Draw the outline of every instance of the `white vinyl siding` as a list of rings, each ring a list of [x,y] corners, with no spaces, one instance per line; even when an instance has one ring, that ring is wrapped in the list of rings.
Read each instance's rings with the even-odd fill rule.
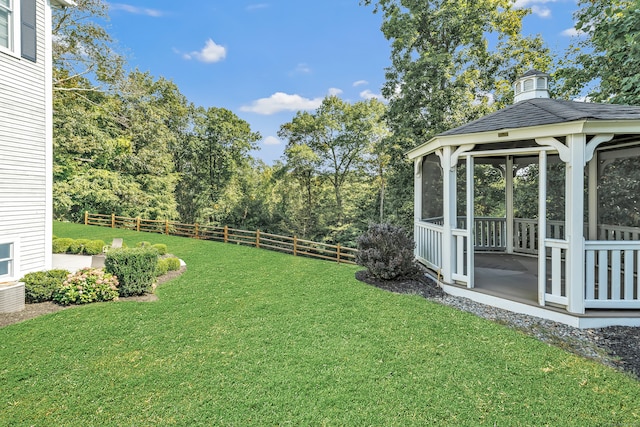
[[[19,236],[20,244],[15,250],[15,260],[20,270],[15,273],[20,274],[44,269],[50,255],[46,255],[46,248],[50,248],[49,223],[51,219],[47,213],[51,190],[47,175],[50,168],[48,164],[52,160],[47,158],[47,145],[52,143],[47,139],[48,107],[46,62],[43,55],[38,55],[36,63],[18,57],[0,54],[0,242],[6,241],[7,236]],[[45,52],[45,0],[37,0],[36,28],[37,32],[37,52]]]

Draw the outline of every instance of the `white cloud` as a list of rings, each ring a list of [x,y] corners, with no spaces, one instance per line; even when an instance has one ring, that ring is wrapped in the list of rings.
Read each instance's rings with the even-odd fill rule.
[[[296,94],[289,94],[281,92],[277,92],[267,98],[262,98],[254,101],[249,105],[241,106],[239,110],[246,112],[251,112],[263,115],[270,115],[285,111],[289,111],[312,110],[317,108],[321,105],[323,98],[308,99]]]
[[[246,6],[246,10],[251,12],[256,10],[268,8],[270,6],[266,3],[255,3],[257,4],[253,4]]]
[[[343,93],[343,92],[341,89],[337,88],[330,88],[328,91],[328,95],[331,96],[337,96]]]
[[[580,31],[574,28],[570,28],[561,32],[562,35],[564,36],[573,37],[577,37],[584,36],[586,33],[582,31]]]
[[[269,136],[263,139],[264,146],[265,145],[280,145],[281,143],[281,141],[276,137],[272,136]]]
[[[531,8],[533,14],[543,18],[547,18],[551,16],[551,10],[547,7],[535,5],[534,4]]]
[[[380,94],[376,94],[371,91],[371,90],[368,89],[363,91],[359,94],[361,98],[368,100],[373,99],[383,100],[385,98]]]
[[[299,63],[295,68],[290,74],[290,75],[299,74],[308,74],[312,72],[311,68],[305,63]]]
[[[184,59],[190,60],[193,59],[197,60],[201,62],[210,63],[218,62],[226,57],[226,48],[220,45],[218,45],[211,39],[207,39],[205,46],[201,50],[183,54]]]
[[[152,17],[159,17],[165,14],[163,12],[155,9],[143,8],[127,4],[117,3],[110,3],[108,7],[112,10],[121,10],[129,13],[149,16]]]
[[[548,3],[554,3],[559,0],[516,0],[514,3],[514,7],[518,9],[527,8],[531,8],[533,14],[543,18],[547,18],[551,17],[551,9],[546,6],[542,6]]]
[[[365,80],[359,80],[353,83],[353,87],[355,87],[363,85],[368,85],[369,82]]]

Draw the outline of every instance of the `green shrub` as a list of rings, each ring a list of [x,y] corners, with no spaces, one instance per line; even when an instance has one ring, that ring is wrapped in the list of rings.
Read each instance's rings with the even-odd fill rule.
[[[166,261],[168,266],[168,271],[174,271],[179,270],[181,266],[180,264],[180,260],[176,257],[168,257],[170,258],[165,258]]]
[[[52,241],[52,249],[53,253],[63,253],[61,254],[67,253],[71,244],[74,242],[74,239],[68,238],[59,238]]]
[[[82,304],[94,302],[110,301],[118,299],[118,278],[100,269],[90,268],[84,268],[71,275],[53,292],[52,297],[53,301],[63,305],[76,304]]]
[[[68,252],[72,254],[82,254],[84,250],[86,244],[90,242],[90,240],[88,239],[76,239],[69,245]]]
[[[136,247],[150,247],[153,245],[150,242],[146,241],[141,241],[136,244]]]
[[[163,259],[159,259],[156,268],[156,276],[161,276],[165,274],[169,271],[169,267],[168,260],[167,258],[161,258]]]
[[[119,296],[123,296],[141,295],[152,291],[155,281],[156,268],[158,261],[157,250],[150,248],[132,248],[114,249],[107,252],[105,262],[105,270],[110,273],[118,277],[120,283],[119,290]]]
[[[60,287],[69,274],[68,270],[56,269],[52,270],[34,272],[26,274],[20,281],[25,283],[25,299],[27,303],[38,303],[52,300],[52,295],[55,290]]]
[[[151,246],[157,250],[158,255],[160,255],[161,256],[166,254],[167,252],[167,245],[165,244],[155,244]]]
[[[91,240],[85,244],[83,252],[87,255],[96,255],[102,253],[103,249],[105,246],[105,242],[102,240]]]
[[[355,259],[357,264],[366,267],[369,273],[375,277],[382,279],[389,280],[399,277],[414,275],[418,271],[414,259],[414,250],[415,244],[413,240],[402,228],[389,224],[371,224],[368,229],[358,240],[358,252]]]

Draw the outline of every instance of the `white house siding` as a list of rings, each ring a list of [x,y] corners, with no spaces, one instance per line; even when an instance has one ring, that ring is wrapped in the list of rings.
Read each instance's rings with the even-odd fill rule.
[[[50,248],[50,225],[51,219],[48,215],[51,189],[47,175],[50,171],[47,144],[51,144],[47,130],[50,97],[46,93],[49,87],[46,80],[50,76],[46,68],[49,64],[46,37],[50,23],[45,17],[45,0],[37,0],[37,63],[19,57],[0,52],[0,239],[11,238],[19,239],[19,251],[16,255],[19,262],[20,271],[16,271],[16,279],[27,272],[45,269],[50,258],[46,251]]]

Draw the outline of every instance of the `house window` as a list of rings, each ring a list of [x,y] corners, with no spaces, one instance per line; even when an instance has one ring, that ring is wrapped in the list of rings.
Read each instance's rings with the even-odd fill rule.
[[[13,276],[14,272],[14,243],[0,243],[0,279],[7,278]]]
[[[13,46],[12,41],[14,37],[13,30],[13,17],[12,0],[0,0],[0,47],[12,50]]]
[[[36,0],[0,0],[0,51],[8,52],[14,55],[19,55],[23,58],[36,62],[37,44],[37,32],[36,23],[37,19]]]

